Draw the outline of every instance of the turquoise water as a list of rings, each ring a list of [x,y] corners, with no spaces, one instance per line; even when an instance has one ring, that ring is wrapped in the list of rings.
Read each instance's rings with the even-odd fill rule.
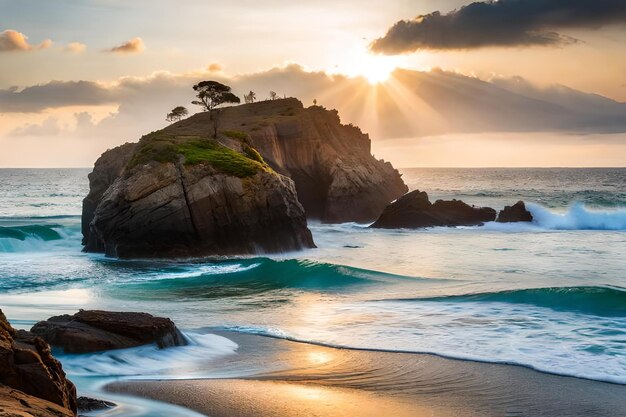
[[[190,347],[157,352],[151,347],[83,356],[60,355],[65,367],[83,392],[89,392],[111,378],[182,378],[211,375],[210,361],[223,355],[236,354],[237,345],[212,331],[226,329],[348,347],[434,353],[455,358],[521,364],[541,371],[626,384],[626,169],[412,169],[402,171],[409,187],[427,191],[432,198],[459,198],[469,203],[499,208],[523,198],[536,218],[532,224],[487,224],[481,227],[441,228],[422,230],[372,230],[360,224],[310,224],[318,249],[272,256],[172,261],[123,261],[81,252],[80,218],[81,200],[87,194],[87,170],[0,170],[0,305],[14,325],[26,329],[38,320],[83,308],[145,311],[173,318],[194,342]],[[145,415],[145,404],[131,404],[137,415]]]

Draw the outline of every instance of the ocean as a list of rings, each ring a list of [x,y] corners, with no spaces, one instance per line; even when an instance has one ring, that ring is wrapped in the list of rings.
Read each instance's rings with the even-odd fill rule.
[[[626,169],[412,169],[400,170],[409,188],[427,191],[432,200],[458,198],[470,204],[500,208],[523,199],[536,219],[530,224],[489,224],[479,227],[437,228],[418,230],[375,230],[361,224],[309,224],[318,249],[269,256],[160,261],[148,260],[119,260],[81,252],[80,215],[82,198],[88,193],[87,169],[0,169],[0,306],[15,327],[28,329],[37,321],[57,314],[72,313],[80,308],[143,311],[172,318],[194,343],[160,352],[150,347],[88,355],[59,355],[65,369],[83,393],[97,390],[104,382],[122,378],[184,378],[216,376],[210,367],[192,365],[236,352],[237,344],[217,332],[224,330],[264,335],[326,345],[389,351],[430,353],[453,358],[519,365],[551,373],[626,385]],[[143,400],[129,415],[194,415],[174,407],[156,413]],[[230,375],[246,371],[233,369]]]

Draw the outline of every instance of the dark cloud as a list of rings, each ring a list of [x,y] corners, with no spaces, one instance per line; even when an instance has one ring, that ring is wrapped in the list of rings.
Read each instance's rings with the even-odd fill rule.
[[[438,11],[409,20],[401,20],[394,24],[384,36],[374,41],[370,46],[373,52],[388,54],[397,54],[426,49],[436,50],[467,49],[495,46],[519,46],[542,45],[561,46],[577,42],[574,38],[558,33],[560,29],[577,28],[595,28],[614,23],[626,23],[626,2],[622,0],[499,0],[501,1],[475,2],[447,14],[442,14]]]

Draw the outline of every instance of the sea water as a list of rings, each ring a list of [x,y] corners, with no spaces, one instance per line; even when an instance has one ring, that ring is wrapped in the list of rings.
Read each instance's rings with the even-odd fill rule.
[[[183,260],[118,260],[81,252],[80,215],[82,198],[88,193],[87,169],[25,170],[0,169],[0,305],[16,328],[30,328],[37,320],[83,308],[144,311],[173,318],[192,342],[189,346],[157,351],[152,346],[90,355],[60,355],[65,368],[84,393],[113,378],[178,378],[215,376],[208,366],[197,365],[236,352],[237,344],[212,332],[225,329],[337,346],[407,352],[426,352],[462,359],[517,364],[552,373],[626,384],[626,169],[402,169],[408,187],[429,192],[431,200],[457,198],[469,203],[498,209],[524,199],[535,219],[532,223],[503,224],[489,223],[483,226],[413,230],[374,230],[362,224],[309,224],[318,249],[270,256]]]

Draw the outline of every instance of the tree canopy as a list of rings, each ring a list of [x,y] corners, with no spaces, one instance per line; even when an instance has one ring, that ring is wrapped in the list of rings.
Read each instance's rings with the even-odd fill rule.
[[[193,101],[192,104],[199,105],[206,111],[211,111],[216,107],[222,104],[229,103],[239,103],[240,99],[231,92],[231,87],[215,81],[202,81],[192,87],[196,92],[197,101]]]
[[[166,117],[166,121],[171,122],[179,121],[184,117],[188,115],[188,111],[185,107],[181,106],[177,106],[168,113]]]

